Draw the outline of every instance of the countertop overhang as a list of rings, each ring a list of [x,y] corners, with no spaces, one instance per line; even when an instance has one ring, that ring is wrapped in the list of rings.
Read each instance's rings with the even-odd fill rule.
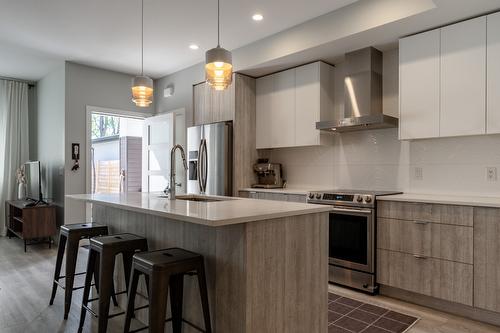
[[[134,212],[144,213],[168,218],[181,221],[211,226],[220,226],[294,216],[327,212],[331,210],[331,206],[276,201],[262,200],[233,197],[227,197],[228,200],[211,202],[199,202],[184,200],[171,200],[160,196],[160,193],[149,193],[132,192],[128,193],[86,194],[65,195],[67,198],[107,206],[114,207]]]

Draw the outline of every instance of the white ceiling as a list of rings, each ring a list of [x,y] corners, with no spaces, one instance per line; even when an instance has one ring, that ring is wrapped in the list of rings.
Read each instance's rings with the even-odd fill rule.
[[[140,68],[140,0],[0,0],[0,75],[33,80],[40,79],[61,61],[66,60],[136,75]],[[145,73],[155,79],[202,61],[206,50],[216,45],[216,0],[144,0],[145,5]],[[266,37],[311,19],[353,3],[359,0],[221,0],[221,43],[224,48],[235,49]],[[254,22],[251,17],[256,11],[264,15],[264,21]],[[190,43],[197,43],[201,48],[195,52],[188,48]]]

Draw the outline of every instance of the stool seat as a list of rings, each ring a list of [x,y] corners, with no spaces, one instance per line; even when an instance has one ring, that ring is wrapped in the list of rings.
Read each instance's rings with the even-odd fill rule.
[[[90,247],[98,251],[102,251],[105,249],[111,250],[117,252],[129,251],[132,249],[142,249],[147,242],[145,238],[140,236],[128,233],[122,233],[124,234],[111,235],[94,237],[90,239]]]
[[[103,235],[98,233],[100,231],[106,231],[108,230],[107,226],[91,222],[87,223],[67,224],[61,226],[60,229],[63,232],[69,233],[70,232],[76,232],[89,233],[87,232],[93,233],[97,233],[97,235]]]
[[[172,318],[166,321],[172,321],[172,333],[178,333],[182,332],[182,324],[185,323],[202,332],[211,333],[211,324],[204,264],[204,257],[199,254],[179,248],[166,249],[139,253],[133,255],[132,274],[129,289],[128,300],[124,331],[126,333],[130,332],[131,319],[134,313],[134,304],[139,276],[144,275],[149,284],[149,332],[156,333],[164,332],[166,311],[168,294],[170,289],[170,297]],[[205,331],[182,317],[183,306],[183,296],[184,276],[194,272],[198,281],[198,283],[205,327]]]
[[[74,290],[84,288],[82,287],[78,287],[74,288],[74,277],[77,275],[85,274],[85,272],[75,273],[80,239],[87,239],[95,236],[106,235],[108,234],[108,226],[99,224],[90,222],[91,223],[84,223],[68,224],[60,226],[60,232],[57,256],[51,296],[49,304],[52,305],[56,295],[57,287],[60,286],[65,290],[65,302],[64,319],[68,318],[71,305],[72,293]],[[64,276],[61,276],[61,270],[63,258],[65,255],[66,251],[66,271]],[[65,279],[64,285],[61,285],[59,280],[63,278]],[[96,288],[98,288],[98,284],[96,282]],[[116,303],[115,299],[112,300]]]
[[[170,271],[180,264],[183,266],[191,264],[197,264],[203,257],[202,255],[186,250],[179,248],[168,248],[170,249],[159,250],[140,253],[134,255],[134,264],[146,270],[153,270],[157,271],[168,270]],[[175,272],[170,273],[175,275]]]
[[[110,298],[117,294],[127,293],[128,289],[133,258],[134,254],[139,251],[148,251],[147,239],[140,236],[128,233],[94,237],[90,239],[90,249],[87,266],[87,271],[82,300],[82,307],[78,332],[82,331],[87,311],[91,312],[94,316],[98,317],[98,333],[105,333],[107,330],[108,319],[120,314],[109,316]],[[113,287],[114,283],[113,280],[116,256],[122,254],[124,273],[126,285],[126,291],[115,292]],[[92,277],[95,273],[96,262],[99,262],[99,269],[97,273],[100,287],[99,298],[89,299],[89,295]],[[88,303],[93,301],[98,301],[98,311],[97,313],[88,307]],[[119,313],[124,314],[125,312]]]

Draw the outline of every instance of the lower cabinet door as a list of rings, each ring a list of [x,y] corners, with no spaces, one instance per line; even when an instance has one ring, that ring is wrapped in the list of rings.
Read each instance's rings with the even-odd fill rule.
[[[286,197],[287,201],[291,202],[306,203],[306,195],[294,194],[286,194]]]
[[[377,277],[378,283],[389,286],[453,302],[464,304],[471,306],[473,305],[473,265],[461,263],[392,251],[377,249]]]
[[[455,225],[432,223],[417,221],[412,221],[393,219],[377,218],[377,247],[381,249],[402,252],[410,254],[422,255],[438,259],[442,259],[470,264],[473,264],[473,227]]]
[[[259,199],[269,200],[280,201],[286,201],[286,195],[281,193],[264,192],[260,192],[262,193],[259,193]]]
[[[474,306],[480,308],[500,312],[500,209],[490,208],[474,208],[474,221],[475,225],[474,230]]]

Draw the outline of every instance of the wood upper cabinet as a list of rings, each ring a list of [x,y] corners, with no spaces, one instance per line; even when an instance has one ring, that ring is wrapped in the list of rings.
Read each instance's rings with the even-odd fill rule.
[[[500,34],[498,33],[500,30],[500,12],[493,14],[487,16],[487,72],[487,133],[500,133],[500,60]]]
[[[475,208],[474,217],[474,306],[480,308],[500,312],[500,209],[490,208]]]
[[[440,81],[440,30],[438,29],[404,38],[399,41],[400,113],[400,139],[407,139],[430,138],[439,136]]]
[[[206,83],[201,83],[193,86],[193,97],[194,119],[194,125],[199,125],[212,123],[216,122],[234,120],[235,108],[235,83],[234,82],[225,90],[221,91],[217,91],[212,88]]]
[[[265,76],[257,79],[256,135],[258,149],[316,145],[327,144],[331,141],[331,135],[320,131],[316,129],[316,122],[328,119],[333,113],[334,75],[334,67],[322,62],[317,62]]]
[[[486,130],[485,125],[486,107],[485,103],[486,97],[486,17],[480,17],[441,28],[441,89],[440,136],[451,136],[485,134]]]

